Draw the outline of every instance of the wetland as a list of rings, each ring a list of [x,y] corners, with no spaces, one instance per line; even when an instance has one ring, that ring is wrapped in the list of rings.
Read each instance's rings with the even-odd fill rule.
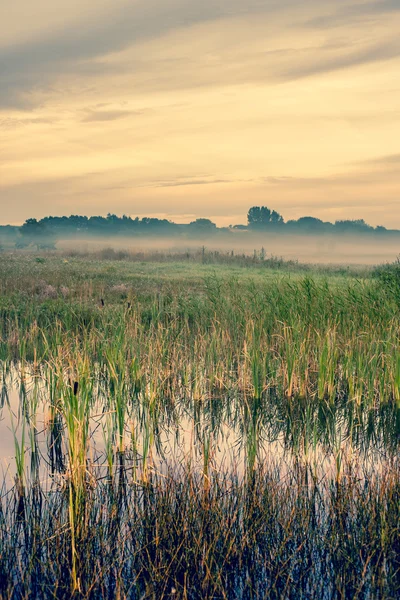
[[[400,592],[399,469],[400,419],[400,272],[397,264],[379,268],[314,268],[276,260],[197,254],[138,256],[108,252],[93,255],[65,252],[3,252],[0,267],[0,445],[2,471],[0,517],[0,594],[2,598],[241,598],[397,598]]]

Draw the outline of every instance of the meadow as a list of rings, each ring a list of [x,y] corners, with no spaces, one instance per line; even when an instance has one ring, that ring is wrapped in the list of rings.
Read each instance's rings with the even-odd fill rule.
[[[399,459],[400,427],[400,267],[312,267],[265,256],[263,252],[248,256],[225,252],[134,253],[105,249],[96,253],[7,251],[0,254],[0,445],[2,463],[0,518],[0,597],[7,599],[91,598],[148,599],[363,598],[398,598],[400,594],[400,482]]]

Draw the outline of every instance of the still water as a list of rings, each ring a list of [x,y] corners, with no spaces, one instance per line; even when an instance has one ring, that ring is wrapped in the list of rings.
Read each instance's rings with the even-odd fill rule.
[[[395,464],[399,458],[400,435],[400,410],[394,403],[379,407],[363,406],[344,397],[329,406],[316,399],[283,399],[275,396],[272,390],[260,398],[217,396],[205,398],[182,397],[165,399],[154,397],[149,400],[145,389],[136,394],[126,390],[117,397],[97,372],[90,390],[80,390],[79,385],[66,381],[57,387],[49,369],[17,365],[7,368],[3,366],[0,387],[0,451],[2,478],[6,489],[13,487],[17,471],[23,469],[27,481],[38,477],[46,489],[65,478],[78,451],[82,451],[87,470],[95,480],[111,475],[123,459],[124,468],[132,481],[143,477],[150,469],[163,475],[172,467],[186,467],[208,476],[213,470],[243,476],[249,471],[261,467],[279,472],[281,478],[297,464],[308,464],[316,477],[337,477],[340,470],[351,463],[361,478]]]

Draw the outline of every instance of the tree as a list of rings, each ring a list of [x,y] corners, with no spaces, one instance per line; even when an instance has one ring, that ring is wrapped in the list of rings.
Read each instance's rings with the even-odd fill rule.
[[[216,228],[216,224],[211,221],[210,219],[204,218],[199,218],[194,221],[192,221],[189,225],[190,227],[198,229],[215,230]]]
[[[209,235],[215,233],[217,228],[215,223],[214,223],[209,219],[203,218],[199,218],[192,222],[187,226],[190,233],[190,235],[197,236],[202,236]]]
[[[233,225],[232,229],[237,230],[247,230],[247,226],[242,224],[236,224],[238,225]]]
[[[55,249],[55,237],[49,230],[43,221],[38,221],[34,217],[26,220],[24,224],[19,228],[22,244],[20,242],[19,247],[25,247],[35,243],[38,249]]]
[[[262,222],[261,209],[262,208],[254,206],[249,209],[248,214],[248,222],[249,226],[250,226],[263,223]]]
[[[43,223],[39,222],[38,222],[36,218],[30,218],[25,221],[25,223],[21,226],[20,230],[20,234],[25,235],[34,236],[40,234],[44,231],[44,227]]]
[[[299,218],[297,221],[291,221],[287,223],[291,228],[296,229],[302,232],[319,232],[324,231],[325,227],[325,223],[320,219],[308,216]]]
[[[372,230],[372,227],[365,222],[364,219],[358,219],[356,220],[339,220],[335,221],[335,229],[341,232],[358,233],[370,231]]]
[[[274,224],[282,224],[284,223],[284,219],[283,218],[277,211],[273,210],[270,216],[270,222]]]
[[[284,223],[283,217],[276,211],[272,210],[265,206],[258,207],[254,206],[249,209],[248,214],[248,226],[251,228],[263,228],[269,225],[275,225]]]

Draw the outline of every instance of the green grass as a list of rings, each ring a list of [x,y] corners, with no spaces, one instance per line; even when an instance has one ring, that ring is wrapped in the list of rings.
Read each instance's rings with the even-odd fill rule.
[[[308,265],[304,265],[272,259],[268,261],[254,260],[250,257],[241,257],[219,254],[204,265],[201,253],[166,254],[158,253],[147,255],[123,254],[124,259],[103,259],[102,253],[82,254],[55,253],[10,252],[3,253],[0,268],[0,289],[2,293],[21,292],[29,293],[38,291],[43,282],[58,288],[63,286],[76,293],[86,283],[91,283],[90,289],[97,293],[103,289],[122,284],[139,285],[139,291],[155,291],[161,287],[178,286],[197,288],[205,277],[213,275],[223,279],[236,277],[244,280],[261,281],[286,274],[295,280],[312,271],[314,277],[321,278],[329,276],[332,282],[340,283],[350,278],[365,278],[371,275],[370,268],[316,266],[312,268]]]
[[[370,271],[312,270],[305,266],[222,255],[199,255],[116,256],[109,252],[98,255],[4,253],[0,265],[0,345],[2,398],[7,400],[18,382],[23,391],[18,416],[11,423],[15,441],[16,484],[11,490],[4,483],[0,511],[0,595],[5,598],[254,598],[396,598],[400,590],[400,558],[399,535],[400,481],[398,467],[400,432],[400,313],[393,279]],[[230,458],[223,467],[220,453],[230,439]],[[38,458],[39,435],[46,441],[47,453]],[[102,452],[94,447],[94,435],[100,435]],[[47,415],[39,432],[40,409]]]

